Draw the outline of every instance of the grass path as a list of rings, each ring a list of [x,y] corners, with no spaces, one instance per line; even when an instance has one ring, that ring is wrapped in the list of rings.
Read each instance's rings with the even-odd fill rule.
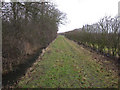
[[[42,57],[42,59],[38,60],[35,65],[33,65],[32,69],[20,80],[17,86],[17,87],[30,88],[41,88],[39,87],[46,88],[59,88],[57,87],[64,88],[107,88],[105,87],[113,88],[117,88],[118,84],[118,77],[111,72],[113,71],[106,71],[105,67],[98,63],[94,60],[93,59],[89,51],[81,47],[75,43],[67,39],[63,36],[58,36],[56,40],[51,44],[50,45],[45,53]]]

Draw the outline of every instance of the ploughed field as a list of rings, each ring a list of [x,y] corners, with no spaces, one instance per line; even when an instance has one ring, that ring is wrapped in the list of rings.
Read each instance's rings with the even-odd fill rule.
[[[16,87],[29,88],[108,88],[118,88],[118,76],[117,71],[106,66],[112,62],[105,60],[106,65],[99,61],[96,60],[96,57],[97,59],[99,55],[93,53],[79,45],[74,42],[70,40],[69,40],[63,36],[58,36],[55,41],[54,41],[48,46],[44,52],[44,54],[38,58],[38,59],[33,65],[27,72],[25,76],[22,77]],[[113,67],[113,65],[109,66],[112,67]],[[103,58],[98,58],[101,59]]]

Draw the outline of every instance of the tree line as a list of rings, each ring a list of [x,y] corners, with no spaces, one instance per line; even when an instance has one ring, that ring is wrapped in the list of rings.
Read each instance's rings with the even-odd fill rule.
[[[6,73],[12,70],[13,70],[14,67],[20,64],[25,62],[25,61],[24,57],[28,55],[32,54],[37,50],[45,47],[56,38],[59,24],[63,23],[63,19],[65,19],[67,15],[56,8],[56,5],[51,2],[20,2],[19,0],[16,2],[2,2],[2,16],[0,16],[0,17],[2,20],[2,48],[3,66],[3,73]]]
[[[78,29],[68,32],[64,33],[64,35],[68,38],[86,46],[90,47],[95,50],[107,55],[108,56],[120,57],[120,19],[117,17],[112,18],[112,17],[105,16],[104,18],[103,18],[98,22],[91,25],[85,24],[82,28]]]

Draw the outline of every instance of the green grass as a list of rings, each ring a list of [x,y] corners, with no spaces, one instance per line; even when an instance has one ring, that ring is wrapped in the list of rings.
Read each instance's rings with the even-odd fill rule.
[[[102,67],[102,65],[98,63],[97,63],[93,60],[91,55],[90,52],[81,47],[75,43],[67,39],[63,36],[58,36],[56,40],[51,44],[50,45],[41,60],[38,61],[36,65],[33,66],[33,70],[21,79],[17,86],[17,87],[28,88],[41,88],[39,87],[46,88],[59,88],[57,87],[64,88],[107,88],[105,87],[112,88],[117,88],[118,86],[118,77],[114,75],[113,75],[112,71],[106,71],[105,67]]]

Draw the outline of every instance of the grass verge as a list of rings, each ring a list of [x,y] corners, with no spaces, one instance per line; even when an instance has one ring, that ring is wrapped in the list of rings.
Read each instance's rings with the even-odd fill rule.
[[[118,88],[118,77],[112,70],[108,70],[99,63],[95,62],[92,57],[89,51],[88,51],[81,47],[77,44],[67,39],[63,36],[58,36],[56,40],[51,44],[50,45],[45,53],[42,57],[41,60],[38,60],[37,64],[35,64],[29,72],[23,77],[21,79],[16,87],[29,88],[70,88]]]

